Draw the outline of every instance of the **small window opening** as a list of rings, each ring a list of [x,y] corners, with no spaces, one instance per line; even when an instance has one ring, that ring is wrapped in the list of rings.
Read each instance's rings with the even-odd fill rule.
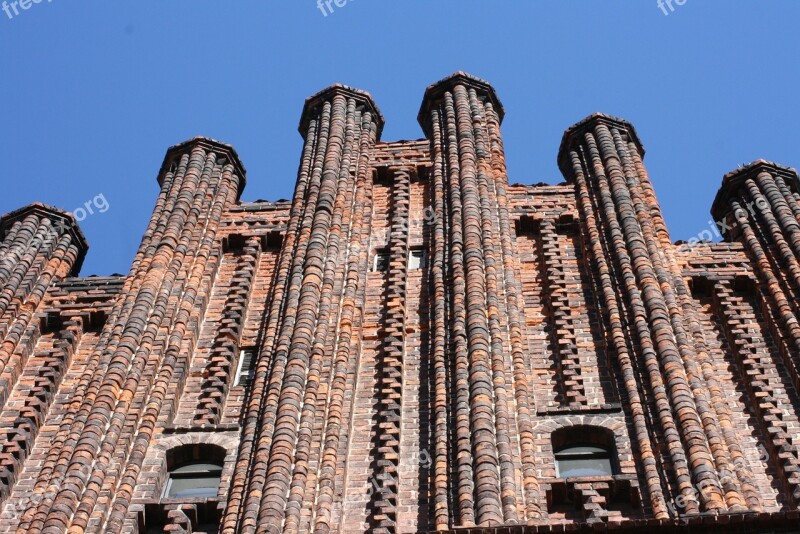
[[[256,355],[254,349],[242,349],[237,370],[235,385],[247,387],[251,384],[254,376]]]
[[[565,448],[556,453],[556,460],[559,478],[587,477],[602,476],[609,476],[614,474],[610,451],[604,448],[584,445]]]
[[[169,451],[167,455],[168,479],[164,491],[164,497],[168,499],[193,499],[212,498],[217,496],[219,490],[226,451],[220,447],[212,445],[185,445]]]
[[[553,443],[555,454],[557,476],[563,479],[567,478],[609,476],[617,475],[617,465],[613,434],[605,428],[585,427],[578,426],[563,429],[553,435]]]
[[[421,249],[411,249],[409,256],[408,270],[425,269],[427,266],[427,255],[425,250]]]
[[[387,249],[384,249],[376,251],[373,268],[373,271],[378,272],[385,272],[389,270],[390,266],[390,253]]]

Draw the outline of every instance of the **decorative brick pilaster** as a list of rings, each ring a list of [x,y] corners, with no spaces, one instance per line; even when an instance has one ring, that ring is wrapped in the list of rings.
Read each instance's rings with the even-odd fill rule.
[[[67,276],[76,274],[79,270],[88,246],[73,217],[69,214],[52,207],[37,203],[4,215],[0,220],[0,310],[0,408],[4,405],[17,379],[36,340],[38,325],[34,324],[34,315],[42,302],[49,286]]]
[[[724,231],[726,238],[742,242],[747,251],[775,318],[773,326],[782,333],[781,352],[796,389],[800,390],[800,304],[800,200],[797,195],[800,191],[799,179],[795,170],[772,163],[760,160],[726,175],[712,207],[712,214]]]
[[[432,248],[434,293],[434,351],[437,399],[436,452],[437,529],[444,526],[447,498],[443,482],[444,473],[453,472],[451,491],[456,510],[451,511],[456,526],[515,524],[541,516],[530,420],[531,404],[528,388],[515,270],[516,262],[506,200],[507,182],[500,129],[503,111],[493,89],[485,82],[461,72],[427,88],[419,119],[431,143],[433,166],[432,184],[437,219]],[[454,426],[443,428],[443,402],[449,389],[454,415]],[[452,361],[451,383],[443,384],[444,361]],[[517,486],[516,468],[523,471],[523,489]],[[500,310],[508,309],[508,328],[504,328]],[[513,444],[511,433],[520,435],[518,451]],[[445,455],[443,433],[452,451]],[[514,383],[508,383],[506,376],[514,376]],[[511,348],[511,358],[507,358],[507,348]]]
[[[217,326],[217,334],[212,346],[208,363],[204,372],[204,380],[201,386],[200,398],[194,418],[196,424],[207,425],[219,424],[228,391],[233,386],[232,382],[235,378],[236,365],[239,359],[240,340],[261,246],[261,239],[256,237],[247,238],[241,251],[237,251],[231,284],[222,310],[221,319]]]
[[[657,458],[648,441],[652,439],[635,379],[637,370],[648,379],[658,418],[675,475],[675,480],[689,513],[741,508],[744,502],[737,488],[722,487],[718,472],[731,466],[728,445],[720,434],[716,406],[709,397],[701,368],[696,337],[698,326],[692,316],[688,290],[675,261],[654,195],[642,162],[644,151],[632,126],[627,122],[603,115],[593,115],[565,132],[559,158],[562,172],[575,187],[585,231],[593,243],[593,259],[601,276],[608,328],[631,403],[638,441],[644,458],[643,469],[652,506],[657,516],[667,517]],[[636,335],[636,345],[629,348],[624,328],[626,322]],[[695,485],[709,488],[696,499]],[[617,273],[613,278],[610,269]]]
[[[714,305],[721,322],[726,337],[740,372],[740,380],[753,401],[752,408],[768,446],[769,461],[775,466],[783,491],[794,508],[800,507],[800,446],[797,442],[796,428],[793,435],[790,418],[796,422],[796,417],[786,413],[792,402],[781,385],[770,348],[756,326],[760,323],[754,303],[756,295],[751,292],[736,292],[733,281],[720,281],[713,288]]]
[[[409,250],[409,172],[401,169],[393,172],[393,198],[389,244],[389,267],[385,275],[385,307],[380,334],[381,344],[377,367],[379,375],[378,385],[377,428],[375,448],[373,453],[374,477],[370,522],[376,534],[397,534],[398,505],[400,474],[399,470],[402,452],[400,447],[403,415],[403,393],[406,328],[406,285]]]
[[[90,523],[112,533],[121,528],[143,460],[174,373],[186,364],[185,346],[193,346],[195,333],[189,330],[189,318],[201,314],[208,295],[200,295],[205,280],[215,272],[220,244],[216,236],[222,212],[236,201],[244,184],[244,169],[230,146],[199,137],[170,149],[159,176],[161,190],[153,215],[122,292],[110,315],[74,399],[75,416],[63,420],[53,442],[61,445],[50,449],[46,462],[55,466],[52,471],[42,472],[36,484],[36,492],[55,485],[58,489],[52,498],[48,495],[24,514],[20,527],[30,532],[59,532],[69,529],[84,530]]]
[[[546,290],[549,296],[551,314],[551,329],[556,361],[557,371],[556,379],[559,385],[561,397],[561,404],[577,410],[587,405],[587,401],[581,369],[572,309],[569,296],[574,280],[568,280],[556,229],[555,221],[547,219],[541,222],[540,227],[541,247],[546,279]]]
[[[363,232],[353,221],[354,198],[363,200],[371,175],[368,170],[370,152],[379,137],[383,122],[382,117],[367,93],[337,84],[308,99],[301,121],[301,133],[306,140],[291,215],[271,296],[271,308],[243,428],[243,444],[237,466],[237,476],[223,523],[223,532],[254,532],[260,524],[283,524],[286,532],[297,532],[303,519],[302,510],[316,501],[313,484],[317,474],[308,471],[322,459],[312,430],[327,408],[326,403],[319,395],[323,370],[332,368],[336,354],[328,340],[338,338],[339,319],[336,311],[343,293],[352,292],[344,281],[349,279],[345,267],[362,254],[359,246],[351,247],[350,232]],[[328,528],[325,515],[329,506],[326,498],[320,528]],[[329,466],[324,467],[325,484],[330,484]]]

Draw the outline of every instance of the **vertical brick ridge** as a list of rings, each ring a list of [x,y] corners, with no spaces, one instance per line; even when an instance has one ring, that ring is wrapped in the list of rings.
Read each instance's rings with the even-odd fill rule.
[[[682,271],[675,257],[674,248],[664,219],[639,149],[634,140],[630,139],[627,144],[627,157],[626,164],[635,168],[630,174],[634,184],[640,187],[643,199],[650,217],[657,238],[661,244],[661,251],[671,274],[672,286],[675,290],[686,322],[693,339],[697,364],[702,369],[701,373],[714,411],[729,454],[728,459],[734,469],[741,486],[739,490],[747,503],[747,507],[757,511],[761,511],[760,498],[755,488],[753,478],[742,459],[744,455],[740,441],[733,422],[731,408],[722,392],[722,388],[718,381],[705,339],[703,329],[699,321],[698,312]]]
[[[58,238],[60,233],[52,222],[48,219],[33,214],[16,224],[21,227],[14,247],[3,256],[0,266],[0,282],[2,282],[2,292],[0,292],[0,317],[4,318],[3,324],[7,326],[8,320],[4,317],[15,297],[19,297],[18,293],[24,293],[23,280],[32,273],[38,274],[45,265],[34,262],[39,254],[46,256],[52,249],[54,242],[54,237]]]
[[[498,262],[495,247],[498,224],[493,183],[490,190],[489,177],[492,173],[490,148],[486,120],[483,107],[474,88],[469,88],[468,94],[476,161],[477,194],[483,252],[482,256],[485,281],[485,296],[484,301],[490,337],[492,378],[495,396],[495,424],[501,479],[501,495],[503,507],[504,522],[508,524],[518,523],[520,519],[518,508],[516,467],[514,459],[518,456],[512,449],[511,429],[516,427],[513,411],[509,409],[509,398],[506,374],[506,348],[509,343],[506,331],[504,336],[501,314],[506,298],[498,283]]]
[[[482,525],[502,524],[502,509],[500,491],[499,463],[494,433],[493,395],[487,349],[486,328],[474,335],[475,330],[486,321],[482,307],[474,300],[486,294],[471,292],[472,281],[481,284],[479,259],[474,256],[480,253],[480,242],[476,243],[475,231],[479,226],[472,213],[465,209],[461,183],[462,179],[461,160],[459,148],[455,100],[452,92],[444,94],[441,113],[444,130],[442,148],[448,160],[449,174],[447,181],[451,219],[449,242],[451,250],[451,275],[454,322],[455,378],[457,387],[466,389],[459,394],[468,398],[466,406],[459,404],[462,411],[467,408],[469,427],[460,432],[469,442],[470,466],[464,465],[460,478],[471,477],[468,485],[462,480],[462,492],[470,488],[469,500],[460,504],[467,510],[474,501],[475,524]],[[472,256],[472,276],[468,276],[467,256]],[[468,242],[465,229],[469,221],[472,231]],[[470,293],[473,301],[472,312],[467,294]],[[462,95],[466,92],[462,85]],[[457,415],[457,420],[464,416]]]
[[[484,114],[488,133],[487,148],[490,154],[497,218],[499,240],[501,247],[504,288],[508,313],[508,323],[514,382],[514,396],[521,458],[526,514],[530,524],[547,514],[541,507],[539,485],[536,474],[533,430],[531,420],[531,410],[535,409],[530,398],[528,378],[529,368],[527,357],[525,322],[519,303],[521,290],[518,270],[519,260],[513,240],[515,235],[510,223],[507,193],[508,180],[503,143],[500,127],[502,109],[498,110],[491,97],[484,104]]]
[[[435,524],[440,530],[451,515],[455,526],[487,526],[532,521],[541,516],[530,416],[530,405],[521,317],[518,301],[518,285],[506,194],[507,179],[499,125],[502,111],[493,90],[487,83],[460,72],[427,89],[419,119],[431,142],[436,220],[433,249],[433,287],[434,311],[433,315],[434,389],[437,400],[434,405],[436,457],[435,478],[436,505]],[[446,421],[453,421],[453,438],[444,440]],[[450,395],[443,379],[448,376],[446,353],[450,352]],[[447,490],[446,479],[455,482],[452,494]],[[447,406],[448,396],[454,402],[450,411]]]
[[[49,245],[35,260],[42,263],[39,269],[33,269],[26,278],[30,283],[14,291],[15,309],[7,310],[5,319],[10,326],[2,340],[0,347],[0,382],[6,386],[0,390],[0,408],[4,405],[26,362],[30,347],[36,343],[37,325],[33,324],[35,313],[42,302],[48,289],[52,283],[66,276],[76,259],[77,249],[72,243],[72,237],[66,234],[58,237],[48,230],[47,240]],[[43,228],[51,228],[48,224]]]
[[[787,342],[795,352],[800,350],[800,323],[797,318],[797,312],[793,302],[794,298],[783,289],[785,281],[785,275],[779,271],[774,270],[772,265],[775,259],[767,245],[763,246],[760,241],[761,232],[757,224],[752,224],[746,220],[740,220],[739,223],[742,236],[759,274],[759,278],[766,287],[772,305],[777,311],[776,315],[781,319],[780,324],[776,325],[777,329],[782,330],[787,334]],[[800,388],[800,376],[797,369],[797,365],[789,355],[791,350],[786,353],[785,363],[793,379],[796,388]],[[731,200],[731,206],[735,212],[742,213],[745,205],[737,200]]]
[[[71,432],[72,425],[85,420],[85,412],[80,411],[84,399],[96,396],[100,381],[94,379],[96,373],[100,377],[107,369],[113,354],[108,351],[93,350],[83,374],[78,381],[71,404],[64,417],[54,438],[34,487],[33,495],[41,499],[54,476],[61,478],[66,460],[60,457],[69,454],[69,447],[73,447],[76,440],[76,434]],[[162,187],[141,245],[134,259],[130,273],[134,274],[146,269],[153,260],[159,239],[163,237],[166,226],[165,215],[172,212],[179,196],[173,193],[179,190],[189,164],[189,154],[183,154],[177,163],[168,155],[168,160],[172,162],[170,168],[162,168],[163,175],[160,180]],[[121,299],[121,304],[113,307],[106,325],[117,325],[116,329],[105,327],[101,333],[96,347],[106,347],[110,340],[117,336],[125,321],[120,318],[129,316],[136,301],[131,298]],[[38,512],[36,507],[31,507],[24,513],[20,523],[20,529],[27,531],[32,528],[32,522],[37,521],[40,528],[46,516],[46,510]],[[121,294],[130,295],[138,291],[144,281],[143,277],[127,276]]]
[[[796,389],[800,390],[800,325],[800,229],[800,203],[797,196],[798,178],[796,171],[770,162],[758,161],[725,176],[712,208],[712,214],[716,219],[726,221],[724,226],[726,237],[743,243],[754,266],[760,282],[777,319],[775,328],[783,333],[781,344],[784,363],[793,380]]]
[[[0,407],[4,406],[26,361],[29,350],[36,342],[37,328],[31,323],[51,284],[77,271],[88,247],[72,216],[60,210],[41,204],[32,204],[3,216],[0,220],[0,235],[4,235],[5,249],[0,258],[0,371]]]
[[[88,247],[72,216],[55,208],[39,204],[33,204],[3,216],[0,220],[0,233],[4,236],[2,254],[0,258],[0,322],[3,326],[0,337],[0,409],[6,408],[6,404],[18,382],[41,333],[37,313],[51,284],[77,272]],[[49,404],[46,391],[58,386],[46,382],[49,377],[56,378],[56,369],[39,380],[38,389],[28,390],[40,396],[29,401],[30,406],[20,418],[35,419],[34,423],[21,423],[13,432],[24,450],[14,447],[19,452],[7,457],[0,456],[4,473],[0,480],[0,501],[4,500],[10,492],[27,451],[32,445]]]
[[[687,504],[686,508],[689,513],[699,511],[680,434],[672,414],[669,393],[665,386],[658,354],[654,346],[641,293],[637,286],[633,263],[627,251],[626,241],[618,220],[616,210],[599,152],[592,133],[588,131],[585,136],[585,145],[571,149],[574,169],[569,175],[576,182],[576,191],[583,205],[583,217],[587,218],[597,205],[596,218],[603,234],[599,237],[606,243],[611,257],[606,261],[614,266],[619,275],[622,287],[617,289],[625,300],[619,308],[629,309],[633,329],[638,339],[644,366],[644,375],[649,377],[658,415],[665,437],[680,490]],[[648,432],[638,438],[641,447],[651,437]],[[651,490],[657,496],[659,492],[654,492],[654,481],[650,480]],[[585,179],[587,175],[592,178],[592,183]],[[591,164],[582,158],[590,158]]]
[[[305,378],[305,390],[294,457],[294,468],[285,512],[286,520],[284,531],[288,534],[296,534],[300,528],[302,507],[306,501],[306,490],[309,484],[314,485],[316,474],[314,468],[319,462],[321,441],[313,434],[326,410],[327,397],[319,394],[321,388],[324,392],[330,379],[329,373],[335,356],[334,339],[342,296],[344,270],[348,262],[347,235],[350,229],[349,220],[353,205],[355,182],[359,175],[357,166],[360,162],[359,151],[364,131],[369,129],[369,122],[364,122],[362,111],[357,109],[357,101],[349,98],[347,105],[344,142],[337,178],[337,183],[327,235],[324,267],[321,285],[314,336],[311,348],[308,371]],[[317,500],[313,494],[307,497],[312,504]]]
[[[6,500],[28,455],[45,420],[56,392],[78,346],[83,331],[81,318],[63,320],[59,331],[41,338],[28,362],[30,370],[21,377],[25,386],[15,390],[11,397],[14,406],[4,409],[0,415],[0,495],[0,505]]]
[[[239,346],[250,294],[261,247],[260,239],[256,237],[249,237],[237,257],[228,294],[223,306],[222,317],[217,331],[217,335],[212,345],[209,361],[204,374],[206,378],[201,387],[201,397],[195,418],[196,423],[204,425],[219,424],[228,390],[232,386],[231,381],[235,376],[235,365],[239,358]]]
[[[675,297],[671,289],[672,280],[662,264],[649,215],[644,208],[636,184],[629,184],[631,168],[623,135],[630,139],[630,130],[624,123],[599,117],[592,117],[572,135],[578,137],[583,134],[582,148],[593,163],[595,179],[591,182],[605,213],[606,223],[612,232],[612,242],[619,240],[615,247],[623,272],[628,271],[627,291],[657,403],[674,410],[677,420],[660,408],[662,423],[668,440],[672,442],[672,459],[677,468],[678,482],[685,499],[694,499],[692,483],[708,485],[709,491],[699,494],[703,510],[725,510],[727,506],[720,484],[715,461],[727,466],[724,454],[717,446],[718,458],[714,458],[709,441],[720,443],[717,434],[707,435],[710,425],[703,426],[703,421],[712,415],[704,395],[697,395],[700,389],[689,384],[692,379],[699,379],[686,369],[686,364],[692,365],[694,348],[690,346]],[[731,502],[740,506],[741,498],[732,492]],[[684,464],[691,471],[682,473]],[[688,454],[684,457],[682,441]],[[686,511],[693,513],[692,505]],[[661,397],[662,387],[666,396]]]
[[[254,532],[257,524],[258,505],[244,506],[253,488],[263,487],[266,465],[263,456],[257,463],[252,460],[258,447],[269,448],[275,406],[285,363],[284,359],[277,360],[272,353],[281,319],[292,304],[289,299],[291,291],[298,282],[290,286],[290,280],[296,276],[294,265],[302,256],[299,252],[303,243],[301,230],[305,220],[306,202],[315,200],[316,196],[312,170],[320,168],[326,144],[330,118],[330,105],[324,107],[317,117],[309,120],[306,126],[305,142],[288,225],[282,247],[275,280],[270,290],[265,332],[256,366],[255,374],[243,419],[241,444],[221,530],[227,534],[235,532]]]
[[[284,322],[280,336],[277,341],[276,355],[286,352],[287,364],[279,395],[265,484],[259,514],[259,523],[278,524],[284,521],[286,505],[291,478],[291,458],[296,460],[295,453],[298,442],[298,427],[302,410],[302,400],[307,387],[307,375],[309,371],[313,340],[315,336],[321,296],[327,245],[332,226],[332,219],[345,147],[354,141],[352,134],[347,135],[348,111],[356,109],[344,95],[335,95],[332,101],[330,137],[320,179],[319,191],[308,234],[308,242],[301,272],[302,278],[298,287],[298,302],[294,320]],[[338,258],[330,259],[338,264]]]
[[[385,308],[379,334],[381,340],[376,369],[378,374],[376,416],[377,428],[373,451],[374,479],[379,482],[373,486],[374,490],[370,502],[370,513],[368,518],[372,531],[378,534],[396,534],[398,530],[398,499],[399,471],[401,456],[400,441],[401,435],[404,363],[406,331],[406,288],[408,259],[409,207],[410,200],[409,175],[406,170],[396,170],[393,179],[391,226],[389,242],[389,268],[385,275]]]
[[[243,175],[235,174],[236,170],[233,163],[218,161],[222,154],[215,154],[215,167],[205,169],[209,180],[216,178],[216,192],[205,215],[205,225],[195,223],[191,242],[197,245],[188,247],[196,254],[187,260],[183,275],[177,279],[178,290],[173,292],[182,296],[182,300],[177,301],[171,314],[169,307],[161,326],[166,334],[155,339],[165,344],[162,357],[157,353],[151,353],[150,360],[154,370],[155,381],[142,381],[138,389],[141,393],[140,400],[135,409],[140,410],[141,418],[138,423],[129,423],[123,429],[123,436],[132,436],[131,453],[123,463],[124,471],[117,475],[115,464],[105,476],[93,513],[85,498],[76,514],[76,519],[91,513],[91,520],[99,528],[114,532],[121,531],[127,509],[151,438],[163,409],[169,407],[166,396],[173,376],[182,374],[189,359],[180,355],[185,351],[193,354],[198,330],[190,326],[191,321],[202,322],[211,288],[220,258],[221,244],[216,235],[222,213],[231,206],[241,191]],[[109,511],[106,503],[114,504]]]
[[[437,531],[447,530],[451,525],[451,514],[454,518],[458,509],[460,521],[468,520],[470,524],[474,524],[474,518],[465,516],[458,502],[453,502],[453,494],[462,495],[460,474],[464,472],[453,460],[456,456],[450,454],[450,429],[453,425],[451,418],[456,420],[456,448],[460,451],[465,449],[469,441],[457,434],[461,426],[449,408],[449,398],[451,394],[449,364],[449,351],[450,337],[448,327],[448,319],[451,313],[448,298],[449,292],[447,284],[449,255],[447,249],[446,228],[448,224],[448,214],[444,178],[446,162],[441,147],[442,138],[441,125],[438,112],[433,111],[432,134],[433,159],[431,194],[435,217],[432,241],[430,247],[432,289],[429,296],[429,305],[434,309],[431,315],[432,344],[433,408],[433,418],[434,467],[433,471],[434,485],[434,524]],[[449,482],[454,479],[459,482],[455,491],[451,491]],[[455,393],[459,402],[464,397],[458,389]],[[469,455],[463,460],[469,463]],[[468,495],[473,491],[469,488]]]
[[[698,362],[700,358],[696,350],[695,337],[689,338],[689,331],[693,326],[690,314],[684,315],[684,306],[679,303],[682,294],[683,304],[687,304],[688,292],[685,282],[668,258],[672,256],[672,246],[659,247],[659,240],[651,211],[644,198],[645,192],[641,184],[641,178],[629,152],[629,143],[624,142],[619,130],[612,130],[612,136],[628,186],[641,231],[667,308],[676,343],[695,401],[699,418],[706,436],[716,472],[729,474],[726,485],[721,485],[725,506],[734,511],[746,510],[740,482],[736,478],[727,442],[723,438],[717,411],[712,403],[708,384]],[[739,443],[734,440],[734,447]]]
[[[488,526],[504,524],[503,490],[506,479],[501,471],[495,422],[495,408],[498,403],[492,382],[491,347],[490,335],[486,310],[486,284],[481,227],[480,201],[477,186],[477,159],[468,89],[463,85],[459,84],[444,96],[445,107],[448,111],[448,137],[452,143],[453,157],[458,159],[459,170],[458,181],[455,185],[460,188],[460,200],[462,205],[463,251],[466,316],[468,337],[473,449],[475,455],[476,495],[476,504],[478,511],[478,524]]]
[[[565,268],[556,231],[555,221],[548,219],[542,221],[540,227],[541,251],[546,279],[546,290],[549,296],[553,346],[555,353],[557,368],[556,380],[560,388],[561,404],[577,410],[587,405],[587,400],[581,372],[575,329],[571,315]]]
[[[758,323],[752,299],[741,295],[737,295],[731,281],[720,281],[714,287],[713,291],[715,312],[719,315],[727,340],[739,367],[743,383],[750,397],[754,401],[753,410],[767,442],[770,461],[775,466],[782,486],[792,506],[796,509],[800,506],[800,448],[791,434],[784,411],[780,407],[789,404],[789,399],[777,399],[780,383],[774,383],[775,372],[769,372],[776,366],[770,359],[770,352],[765,341],[754,327]]]
[[[623,323],[624,304],[619,303],[616,295],[622,296],[624,289],[614,275],[617,267],[608,237],[603,232],[603,219],[600,210],[595,208],[595,200],[589,188],[586,176],[590,171],[579,150],[571,150],[569,155],[572,167],[571,171],[564,169],[565,174],[572,177],[575,183],[575,191],[582,217],[584,232],[587,236],[591,251],[591,260],[595,265],[599,275],[602,292],[601,296],[605,313],[604,318],[607,323],[606,343],[613,346],[613,350],[608,350],[609,355],[614,353],[628,399],[629,410],[632,418],[635,432],[634,438],[639,451],[651,508],[656,518],[665,519],[670,517],[663,489],[657,454],[652,445],[646,408],[639,393],[637,367],[634,360],[636,354],[629,350],[627,335],[627,320]]]
[[[176,199],[174,210],[160,212],[155,225],[163,225],[163,235],[159,240],[151,262],[141,261],[133,277],[142,281],[138,291],[128,294],[116,304],[124,313],[114,313],[120,323],[106,325],[118,333],[109,338],[105,347],[99,347],[101,366],[88,371],[97,373],[68,432],[70,441],[76,444],[55,453],[62,457],[49,482],[60,488],[54,499],[43,499],[33,517],[29,530],[51,532],[63,530],[71,523],[75,529],[85,530],[92,509],[106,510],[108,504],[98,505],[97,495],[118,484],[120,463],[111,463],[111,458],[118,446],[125,451],[133,435],[120,433],[131,406],[145,404],[133,396],[141,385],[147,389],[168,379],[175,362],[185,328],[186,319],[193,305],[203,268],[196,268],[197,276],[188,276],[193,263],[205,264],[215,239],[215,229],[223,210],[232,203],[239,189],[239,167],[222,160],[234,154],[225,146],[200,140],[182,147],[181,167],[186,179],[175,180],[171,171],[159,179]],[[165,391],[158,386],[153,388],[148,407],[156,415],[144,413],[137,442],[148,440]],[[143,374],[152,359],[153,341],[166,344],[159,369]],[[115,511],[120,515],[127,506],[127,486],[122,485],[115,494]],[[127,468],[134,471],[141,458],[135,446]],[[183,292],[180,287],[186,280],[198,285]],[[169,305],[170,294],[182,295],[173,305]],[[197,254],[196,261],[185,257],[191,253]],[[156,337],[159,328],[169,334]],[[167,315],[172,307],[178,314]],[[101,363],[110,360],[107,368]]]
[[[352,341],[362,314],[365,301],[366,276],[369,258],[369,244],[372,222],[372,180],[368,173],[370,149],[375,140],[375,128],[368,127],[363,129],[360,142],[360,157],[354,201],[351,207],[353,215],[348,247],[346,279],[338,322],[334,367],[327,409],[320,464],[317,477],[317,497],[312,531],[327,534],[331,531],[332,510],[336,492],[335,482],[338,457],[341,441],[347,441],[346,415],[344,411],[344,399],[348,381],[348,371],[358,354],[358,346],[353,346]]]
[[[457,476],[457,490],[458,526],[468,527],[475,526],[475,497],[474,464],[472,450],[470,397],[464,293],[463,248],[461,222],[460,192],[457,186],[458,172],[458,162],[452,160],[452,152],[446,149],[446,143],[452,141],[445,130],[448,113],[445,109],[433,109],[431,113],[432,151],[435,162],[442,162],[434,167],[435,187],[441,190],[441,196],[437,195],[437,203],[442,205],[442,217],[437,213],[437,228],[436,257],[442,257],[447,274],[447,288],[442,288],[445,294],[434,293],[434,298],[447,304],[447,311],[451,324],[441,324],[441,335],[437,330],[437,336],[446,338],[447,356],[440,359],[449,359],[452,367],[450,371],[451,385],[455,399],[453,408],[455,427],[455,446],[457,453],[450,455],[456,462],[454,469]]]
[[[270,316],[243,431],[243,443],[237,463],[237,473],[247,473],[247,484],[235,484],[231,492],[232,498],[223,522],[223,530],[253,532],[262,524],[280,525],[288,532],[297,531],[301,520],[301,506],[315,475],[309,476],[309,468],[319,462],[318,437],[309,433],[318,423],[327,401],[318,397],[321,373],[332,368],[335,348],[327,345],[337,324],[334,303],[339,304],[348,252],[360,258],[360,251],[342,248],[342,236],[350,233],[349,213],[356,181],[366,179],[366,169],[357,168],[368,161],[364,156],[376,141],[383,121],[367,94],[341,86],[335,86],[308,100],[300,129],[307,128],[306,142],[289,226],[272,295]]]
[[[245,515],[239,527],[244,532],[255,531],[257,524],[271,523],[277,526],[283,524],[282,512],[273,509],[269,519],[262,516],[262,502],[253,491],[263,491],[262,495],[278,499],[277,505],[282,506],[288,489],[287,474],[289,456],[280,456],[279,461],[286,462],[282,467],[285,473],[277,475],[285,479],[277,483],[287,486],[281,494],[281,488],[274,489],[275,496],[268,494],[263,490],[270,481],[267,469],[272,463],[273,454],[271,448],[276,431],[277,414],[281,395],[286,399],[283,389],[289,369],[289,347],[298,309],[304,274],[304,263],[308,252],[309,238],[321,187],[322,174],[336,113],[332,102],[326,102],[321,111],[319,136],[316,142],[319,146],[314,155],[314,163],[310,170],[307,198],[295,198],[295,203],[304,203],[295,249],[291,257],[290,279],[284,283],[288,284],[283,312],[276,320],[273,346],[269,348],[272,368],[265,403],[258,421],[260,428],[255,458],[263,455],[264,459],[255,464],[250,481],[250,488],[244,504]],[[299,405],[299,394],[294,399]],[[282,254],[288,253],[285,247]],[[278,279],[276,286],[282,283]],[[290,439],[284,435],[284,441]],[[275,477],[271,480],[276,484]]]

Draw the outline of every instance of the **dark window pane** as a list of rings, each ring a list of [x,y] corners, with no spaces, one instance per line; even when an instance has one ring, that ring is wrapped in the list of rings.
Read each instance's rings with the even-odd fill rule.
[[[376,253],[374,269],[377,272],[384,272],[389,270],[390,264],[390,253],[387,251],[380,251]]]
[[[236,386],[248,386],[253,378],[255,363],[255,351],[251,349],[252,350],[243,350],[241,353],[239,366],[236,381]]]

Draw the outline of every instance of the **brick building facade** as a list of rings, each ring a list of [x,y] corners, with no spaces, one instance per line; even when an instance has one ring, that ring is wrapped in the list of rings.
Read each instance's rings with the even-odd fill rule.
[[[0,532],[127,532],[410,533],[473,527],[511,533],[606,529],[701,532],[800,532],[800,187],[795,170],[761,160],[725,176],[711,212],[725,235],[722,243],[673,244],[643,163],[644,149],[631,124],[598,113],[566,130],[558,157],[564,184],[509,185],[500,126],[504,111],[491,85],[461,72],[427,88],[419,116],[425,140],[381,142],[383,118],[368,93],[336,85],[306,100],[299,129],[305,141],[293,200],[241,202],[246,172],[233,147],[200,137],[170,148],[157,177],[161,192],[128,276],[77,277],[87,244],[70,214],[36,203],[0,219]]]

